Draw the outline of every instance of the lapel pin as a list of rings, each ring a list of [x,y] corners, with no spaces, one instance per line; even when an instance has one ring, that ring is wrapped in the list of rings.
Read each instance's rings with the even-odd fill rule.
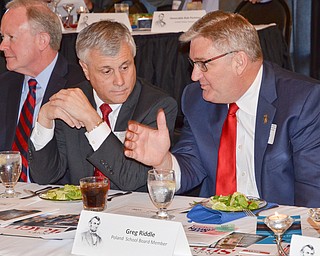
[[[267,124],[268,120],[268,115],[266,113],[263,118],[264,125],[265,124]]]

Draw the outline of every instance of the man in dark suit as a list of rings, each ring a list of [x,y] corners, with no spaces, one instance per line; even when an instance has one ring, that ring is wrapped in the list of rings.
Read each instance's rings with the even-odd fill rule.
[[[320,175],[320,103],[320,86],[318,81],[284,70],[277,66],[263,60],[258,37],[254,27],[240,15],[217,12],[209,13],[196,22],[180,39],[184,42],[190,42],[190,61],[193,66],[192,79],[196,82],[187,86],[182,97],[182,109],[185,115],[184,127],[179,141],[172,150],[172,154],[168,152],[169,144],[163,111],[158,115],[158,130],[152,130],[136,124],[130,125],[126,137],[127,138],[125,155],[157,168],[172,168],[176,171],[179,194],[201,184],[200,196],[206,197],[214,195],[220,183],[216,181],[222,173],[217,172],[220,159],[224,159],[224,155],[218,153],[222,140],[222,133],[229,106],[236,104],[240,109],[236,112],[235,147],[226,149],[225,155],[234,152],[236,190],[245,194],[258,197],[281,204],[314,207],[319,207],[320,201]],[[228,182],[223,186],[230,189],[232,182]],[[230,138],[230,132],[225,138]],[[232,162],[232,156],[227,163]]]
[[[22,107],[27,97],[28,91],[28,80],[32,78],[36,79],[37,83],[36,90],[36,102],[32,120],[35,122],[41,105],[47,102],[50,97],[61,89],[68,85],[86,80],[80,66],[69,65],[64,57],[58,54],[62,35],[60,22],[58,17],[42,2],[31,0],[13,0],[7,4],[8,11],[4,15],[1,24],[1,32],[3,39],[0,46],[0,50],[4,53],[8,71],[0,75],[1,92],[0,97],[0,150],[11,150],[15,136],[17,125]],[[27,162],[26,158],[23,155],[23,161]]]
[[[82,83],[73,88],[62,90],[53,96],[48,103],[41,108],[39,118],[31,137],[32,141],[30,159],[31,175],[36,182],[41,183],[78,184],[80,178],[102,174],[110,179],[112,188],[124,190],[146,190],[147,171],[151,168],[126,157],[123,153],[123,146],[124,136],[129,120],[134,120],[156,128],[156,118],[158,110],[162,108],[166,113],[169,130],[173,132],[177,109],[177,104],[175,100],[155,87],[140,79],[136,79],[136,71],[134,61],[136,49],[132,35],[124,25],[116,22],[108,21],[101,21],[90,25],[79,33],[76,44],[76,49],[80,62],[88,81]],[[109,104],[112,111],[103,123],[102,119],[105,103]],[[47,137],[45,133],[52,133]],[[53,135],[54,122],[55,126]]]

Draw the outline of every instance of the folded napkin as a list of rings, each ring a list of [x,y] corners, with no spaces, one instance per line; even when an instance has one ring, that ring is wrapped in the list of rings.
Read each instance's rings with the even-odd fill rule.
[[[200,204],[198,204],[191,209],[187,215],[188,218],[193,222],[208,224],[221,224],[235,220],[247,216],[244,212],[225,212],[212,209],[211,209]],[[275,203],[267,203],[267,205],[261,209],[260,209],[253,211],[253,213],[257,213],[261,211],[261,210],[265,210],[276,207],[279,205]]]

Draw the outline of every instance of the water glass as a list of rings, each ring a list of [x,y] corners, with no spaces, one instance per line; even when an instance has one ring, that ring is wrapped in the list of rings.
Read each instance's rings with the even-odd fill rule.
[[[158,209],[157,215],[152,216],[152,218],[161,219],[173,219],[174,217],[173,215],[169,215],[167,211],[167,207],[171,204],[174,196],[176,186],[175,177],[175,173],[173,170],[161,169],[153,169],[148,171],[148,177],[147,181],[149,194],[150,198],[153,203]]]
[[[16,151],[3,151],[1,152],[0,153],[0,179],[2,183],[5,187],[5,192],[1,194],[0,195],[1,198],[10,198],[17,197],[20,193],[15,191],[14,188],[20,176],[21,172],[21,157],[20,152]]]
[[[129,15],[129,5],[126,3],[116,3],[115,5],[114,3],[114,8],[116,13],[127,13],[125,14]]]

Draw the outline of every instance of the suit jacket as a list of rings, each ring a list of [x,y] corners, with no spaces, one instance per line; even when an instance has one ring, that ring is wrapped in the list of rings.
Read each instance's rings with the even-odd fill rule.
[[[0,86],[1,84],[0,103],[0,150],[10,150],[14,139],[16,126],[18,120],[20,100],[22,91],[22,87],[24,79],[24,75],[12,71],[8,71],[0,75]],[[61,89],[66,87],[67,85],[76,84],[82,81],[86,80],[80,66],[68,64],[66,59],[61,55],[59,54],[57,61],[50,78],[43,98],[42,105],[48,101],[50,97]]]
[[[54,139],[49,142],[42,150],[35,151],[33,145],[30,146],[31,152],[29,159],[30,170],[32,178],[39,184],[57,183],[60,184],[79,184],[80,179],[87,176],[93,176],[95,166],[111,180],[111,188],[123,190],[146,190],[147,171],[151,168],[124,156],[124,147],[120,140],[112,132],[102,144],[97,151],[94,152],[85,135],[86,129],[84,128],[79,129],[71,128],[62,121],[57,120],[56,123]],[[138,79],[134,88],[127,100],[122,106],[117,119],[115,127],[115,131],[126,131],[129,120],[133,120],[156,128],[156,117],[159,109],[163,108],[166,114],[169,131],[173,132],[177,110],[177,104],[175,100],[164,93],[158,88],[150,85],[143,81]],[[94,108],[96,108],[93,96],[93,91],[90,83],[87,81],[78,85],[82,89]]]
[[[256,182],[260,197],[268,201],[275,202],[281,204],[314,207],[319,207],[320,203],[320,101],[320,87],[319,82],[285,70],[268,62],[264,62],[262,82],[258,101],[254,145],[254,167]],[[182,97],[182,109],[185,115],[185,123],[179,142],[175,145],[173,152],[177,159],[181,168],[182,175],[180,194],[202,183],[200,196],[207,197],[214,195],[216,187],[216,166],[222,126],[228,111],[227,105],[207,102],[202,98],[202,91],[198,83],[193,83],[186,88]],[[272,123],[277,126],[273,143],[268,143],[270,131]]]

